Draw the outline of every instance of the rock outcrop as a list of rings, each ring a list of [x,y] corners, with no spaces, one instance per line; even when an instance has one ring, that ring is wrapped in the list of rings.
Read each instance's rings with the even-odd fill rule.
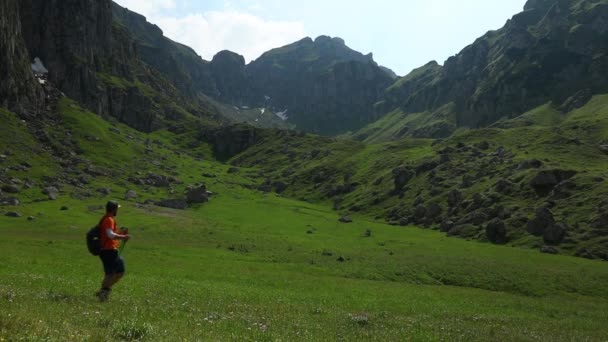
[[[25,42],[22,35],[22,27],[20,19],[20,11],[19,7],[20,1],[16,0],[3,0],[0,5],[0,106],[19,112],[26,110],[34,110],[44,102],[43,96],[37,82],[34,78],[30,65],[32,61],[25,46]]]

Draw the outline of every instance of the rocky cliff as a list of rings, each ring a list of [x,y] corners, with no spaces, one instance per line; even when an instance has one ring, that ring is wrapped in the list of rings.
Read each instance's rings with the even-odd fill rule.
[[[373,115],[373,105],[385,88],[393,82],[392,77],[375,63],[371,55],[364,55],[349,48],[342,39],[322,36],[314,40],[307,38],[293,44],[267,52],[249,65],[248,69],[259,101],[269,96],[272,104],[277,110],[286,109],[290,121],[296,124],[299,129],[322,134],[337,134],[360,128],[378,118]]]
[[[455,56],[448,59],[443,66],[433,65],[423,70],[418,70],[388,89],[382,102],[382,111],[400,108],[406,113],[432,112],[448,104],[453,104],[452,114],[455,125],[474,128],[489,125],[502,118],[514,117],[549,101],[558,107],[584,104],[591,95],[608,91],[608,80],[603,76],[608,70],[608,57],[606,51],[608,44],[608,2],[601,0],[531,0],[526,4],[524,12],[517,14],[499,30],[489,32]]]
[[[32,74],[30,63],[30,58],[27,52],[21,32],[22,28],[19,18],[19,1],[15,0],[3,0],[0,4],[0,80],[0,106],[12,109],[16,111],[23,111],[25,106],[36,108],[42,101],[38,86]]]

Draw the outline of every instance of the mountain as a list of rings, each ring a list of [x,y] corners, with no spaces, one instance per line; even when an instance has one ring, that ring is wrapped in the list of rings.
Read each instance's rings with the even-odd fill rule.
[[[386,134],[391,138],[410,136],[447,137],[459,127],[474,128],[488,126],[504,118],[512,118],[540,105],[550,102],[557,108],[567,111],[585,104],[593,95],[608,91],[608,80],[603,76],[608,70],[608,57],[606,53],[608,46],[608,2],[604,0],[561,0],[557,1],[528,1],[523,12],[516,15],[501,29],[489,32],[455,56],[448,59],[443,66],[433,63],[414,71],[388,88],[376,108],[379,113],[398,113],[401,123],[396,135]],[[395,123],[393,119],[365,130],[358,136],[364,139],[392,129]],[[409,119],[410,115],[419,116],[415,120]]]
[[[229,106],[268,108],[275,112],[286,112],[288,122],[305,131],[331,135],[359,129],[378,118],[374,113],[373,106],[386,87],[392,83],[396,75],[388,69],[379,67],[371,55],[364,55],[349,48],[342,39],[322,36],[314,40],[307,38],[289,45],[267,52],[248,65],[242,56],[229,51],[222,51],[215,55],[211,61],[205,61],[191,49],[165,37],[159,27],[147,22],[146,18],[113,3],[114,21],[131,33],[137,44],[137,53],[144,62],[162,74],[184,93],[191,97],[209,97]]]
[[[347,47],[342,39],[322,36],[314,40],[307,38],[293,44],[267,52],[247,67],[258,99],[267,96],[271,98],[272,105],[278,109],[286,109],[291,122],[295,123],[297,127],[306,131],[329,135],[342,133],[362,127],[377,118],[373,116],[373,105],[384,89],[392,82],[392,78],[373,61],[372,55],[364,55]]]

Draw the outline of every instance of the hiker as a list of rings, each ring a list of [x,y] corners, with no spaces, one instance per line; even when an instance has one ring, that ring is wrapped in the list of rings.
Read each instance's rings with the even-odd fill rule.
[[[109,201],[106,205],[106,213],[99,224],[101,244],[101,248],[100,257],[103,265],[105,276],[102,282],[101,289],[95,294],[102,303],[108,300],[113,286],[122,278],[125,272],[124,262],[118,251],[119,245],[119,240],[127,241],[131,238],[128,234],[128,230],[124,229],[118,230],[115,218],[117,216],[120,205],[115,201]]]

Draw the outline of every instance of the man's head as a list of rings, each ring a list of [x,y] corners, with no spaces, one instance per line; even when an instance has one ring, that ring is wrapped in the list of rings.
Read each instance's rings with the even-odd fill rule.
[[[111,214],[113,215],[111,216],[117,216],[118,210],[120,207],[120,206],[117,201],[108,201],[106,205],[106,213]]]

